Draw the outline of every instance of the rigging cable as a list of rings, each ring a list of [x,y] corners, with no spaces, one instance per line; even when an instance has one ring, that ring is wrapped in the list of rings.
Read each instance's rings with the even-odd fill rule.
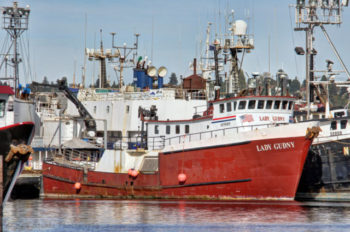
[[[26,63],[27,62],[23,61],[23,71],[24,77],[23,79],[25,80],[23,80],[26,84],[27,80],[27,70]],[[26,54],[25,51],[23,44],[23,41],[20,37],[19,41],[20,49],[22,52],[24,58]],[[20,80],[18,80],[19,81],[20,83]],[[17,78],[19,79],[19,77]]]

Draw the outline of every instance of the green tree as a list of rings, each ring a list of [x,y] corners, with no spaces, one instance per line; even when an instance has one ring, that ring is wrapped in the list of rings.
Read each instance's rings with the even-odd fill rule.
[[[239,72],[238,76],[239,86],[239,87],[241,90],[246,89],[247,85],[246,83],[246,79],[244,73],[245,72],[241,69]]]
[[[113,81],[112,88],[118,88],[118,86],[115,81]]]
[[[99,84],[100,82],[99,78],[98,78],[95,83],[94,87],[97,88],[99,88]]]
[[[291,81],[290,86],[290,93],[294,95],[296,92],[300,90],[301,85],[296,76],[294,79],[294,80]]]
[[[306,80],[304,79],[302,83],[302,86],[300,87],[305,88],[306,86]]]
[[[42,84],[49,84],[49,83],[48,79],[45,75],[42,82]]]
[[[175,86],[178,84],[178,80],[176,74],[175,73],[171,73],[169,81],[169,83],[167,84]]]

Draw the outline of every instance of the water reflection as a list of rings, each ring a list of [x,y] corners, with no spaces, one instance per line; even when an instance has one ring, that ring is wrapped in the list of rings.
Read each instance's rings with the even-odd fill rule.
[[[234,230],[245,231],[280,231],[282,227],[284,231],[343,231],[345,227],[350,230],[350,204],[328,203],[330,204],[287,202],[240,202],[186,201],[150,201],[128,200],[113,201],[103,200],[17,200],[6,204],[4,212],[4,231],[56,231],[113,231],[125,229],[129,231],[211,231],[215,230],[222,231],[230,231]]]

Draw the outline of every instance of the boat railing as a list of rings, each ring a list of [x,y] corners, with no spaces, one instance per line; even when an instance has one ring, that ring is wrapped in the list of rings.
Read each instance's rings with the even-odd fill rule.
[[[153,89],[145,91],[120,92],[107,89],[83,89],[79,91],[78,98],[81,101],[87,100],[91,101],[116,100],[140,100],[140,99],[144,100],[165,99],[185,99],[206,100],[206,94],[204,90],[198,89],[192,89],[189,91],[185,89],[169,88],[164,88],[162,89]]]
[[[100,148],[104,148],[104,138],[102,137],[97,137],[99,138],[93,137],[87,137],[83,139],[85,141],[95,146]]]
[[[32,147],[44,147],[44,138],[41,136],[34,136],[32,141],[31,144]]]
[[[204,90],[200,89],[193,89],[190,91],[189,91],[185,89],[176,89],[175,99],[184,99],[191,100],[189,99],[202,100],[206,100],[206,94]]]
[[[214,130],[196,133],[177,136],[165,139],[164,144],[165,146],[172,145],[196,141],[207,140],[207,139],[216,138],[222,136],[230,135],[239,133],[240,132],[251,131],[264,128],[276,127],[277,126],[282,124],[284,123],[279,123],[281,124],[266,124],[241,126],[225,128]]]
[[[91,169],[94,169],[96,164],[99,160],[99,156],[98,155],[87,150],[66,149],[63,149],[60,154],[58,150],[56,150],[57,153],[53,156],[55,161],[61,163],[72,165],[80,166],[84,166]]]
[[[154,150],[158,150],[164,148],[165,136],[145,137],[142,138],[142,136],[138,136],[136,137],[119,137],[115,138],[115,142],[108,142],[108,148],[111,148],[111,144],[113,149],[118,150],[127,150],[125,149],[131,150],[135,150],[140,148],[145,149]]]

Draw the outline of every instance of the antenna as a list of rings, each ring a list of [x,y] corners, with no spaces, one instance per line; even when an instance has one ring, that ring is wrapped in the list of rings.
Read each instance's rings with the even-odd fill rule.
[[[269,33],[268,38],[268,72],[271,73],[270,70],[270,62],[271,58],[270,51],[270,43],[271,37]]]
[[[75,84],[76,72],[76,64],[77,62],[75,58],[74,63],[74,67],[73,80],[73,88],[75,88]]]
[[[135,60],[137,56],[138,43],[138,39],[140,35],[139,33],[134,34],[135,38],[135,42],[134,42],[133,46],[128,47],[126,43],[123,44],[123,46],[116,46],[114,42],[115,32],[111,32],[112,38],[112,48],[114,49],[113,56],[113,57],[117,57],[119,58],[117,62],[119,62],[119,69],[115,65],[115,70],[119,70],[120,73],[120,75],[119,86],[122,91],[123,83],[124,83],[123,78],[123,69],[126,68],[133,66],[135,62]],[[132,51],[133,53],[133,59],[129,60],[128,61],[128,57],[131,53]]]
[[[151,60],[154,60],[153,52],[154,48],[154,18],[152,14],[152,33],[151,48]]]
[[[84,63],[82,75],[82,87],[85,88],[85,84],[86,68],[86,60],[87,56],[86,52],[85,52],[87,48],[86,47],[86,41],[87,25],[87,15],[85,12],[85,17],[84,34]]]

